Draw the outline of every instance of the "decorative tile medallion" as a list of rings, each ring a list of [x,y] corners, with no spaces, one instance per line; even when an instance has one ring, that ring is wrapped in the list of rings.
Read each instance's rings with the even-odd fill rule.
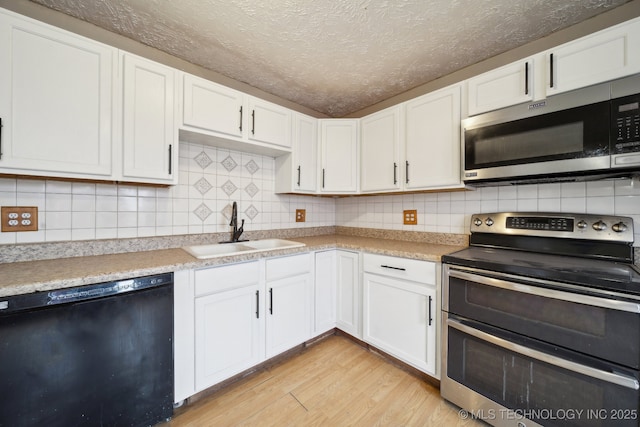
[[[203,177],[203,178],[199,179],[195,184],[194,182],[194,187],[203,195],[209,191],[213,188],[213,186],[208,180]]]
[[[249,196],[253,198],[259,191],[259,188],[252,182],[245,187],[245,191]]]
[[[203,169],[207,168],[209,165],[213,163],[213,160],[203,151],[197,155],[194,159],[197,164]]]
[[[252,220],[257,216],[259,212],[258,211],[252,203],[244,212],[248,217]]]
[[[230,172],[237,167],[237,163],[229,154],[221,163],[226,170]]]
[[[193,211],[194,214],[203,221],[213,213],[213,212],[206,204],[202,203]]]
[[[232,213],[233,209],[231,204],[228,204],[222,209],[221,213],[227,220],[231,220]]]
[[[250,174],[252,175],[256,173],[259,169],[259,167],[255,161],[254,160],[250,160],[245,166],[245,167]]]
[[[221,187],[224,192],[229,196],[234,193],[237,189],[237,187],[234,183],[229,180],[227,180]]]

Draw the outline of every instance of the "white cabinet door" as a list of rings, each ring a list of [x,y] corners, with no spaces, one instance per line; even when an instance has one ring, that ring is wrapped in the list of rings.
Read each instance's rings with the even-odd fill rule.
[[[598,32],[569,43],[564,44],[547,52],[547,60],[548,74],[546,91],[547,95],[551,95],[615,79],[640,72],[640,17]]]
[[[336,252],[337,288],[337,313],[336,324],[338,328],[360,339],[362,338],[361,319],[361,309],[362,297],[360,277],[359,258],[359,254],[353,252],[338,250]]]
[[[361,118],[361,191],[365,192],[397,190],[401,188],[400,175],[400,144],[401,140],[400,129],[400,115],[401,109],[399,105]]]
[[[275,161],[276,165],[275,192],[280,193],[315,193],[317,189],[318,163],[318,132],[317,127],[318,119],[298,113],[293,113],[292,153],[276,157]]]
[[[364,273],[364,294],[363,339],[367,342],[417,368],[424,372],[435,374],[436,370],[436,294],[435,287],[368,273]]]
[[[420,97],[405,103],[406,126],[404,178],[404,188],[408,190],[446,188],[461,187],[460,128],[460,85],[454,85]]]
[[[320,132],[321,160],[320,190],[324,193],[351,193],[355,194],[358,190],[358,120],[352,119],[319,119]]]
[[[275,104],[257,98],[249,97],[249,103],[250,113],[248,131],[248,140],[277,145],[289,148],[291,147],[291,110]]]
[[[177,183],[177,162],[178,140],[174,115],[176,71],[168,67],[128,53],[123,53],[121,57],[123,69],[123,137],[122,170],[123,180],[156,183]]]
[[[260,302],[260,290],[258,284],[195,298],[195,349],[196,391],[200,391],[255,365],[262,361],[261,324],[264,314]]]
[[[243,135],[243,129],[246,129],[247,115],[245,97],[243,93],[192,75],[184,74],[183,89],[183,114],[182,123],[184,127],[196,131],[206,131],[222,137],[234,137],[240,139]]]
[[[319,335],[336,327],[336,307],[337,303],[336,296],[336,281],[337,277],[336,268],[336,251],[334,250],[315,252],[315,292],[314,335]]]
[[[3,126],[2,130],[0,172],[44,176],[101,179],[112,178],[113,98],[113,87],[117,69],[117,50],[113,48],[56,28],[2,10],[0,17],[0,112]]]
[[[293,151],[295,178],[295,189],[299,191],[308,192],[315,192],[317,188],[318,162],[318,144],[317,140],[318,136],[317,125],[318,119],[296,113],[295,117]]]
[[[179,402],[195,394],[195,325],[194,310],[195,284],[193,278],[193,270],[181,270],[174,273],[174,398],[174,402]]]
[[[467,81],[468,87],[468,115],[473,115],[533,100],[534,64],[534,58],[520,61],[495,69],[472,78]]]
[[[292,348],[310,338],[312,329],[312,275],[308,273],[300,275],[273,281],[267,283],[266,298],[266,358],[272,357]]]

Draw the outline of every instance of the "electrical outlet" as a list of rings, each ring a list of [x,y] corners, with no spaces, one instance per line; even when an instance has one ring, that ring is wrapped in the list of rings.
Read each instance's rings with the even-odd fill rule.
[[[0,211],[1,223],[1,232],[7,232],[38,231],[38,207],[2,207]]]
[[[418,224],[417,219],[417,210],[404,210],[403,213],[403,221],[404,225],[416,225]]]
[[[296,222],[305,222],[306,220],[306,210],[304,209],[296,209]]]

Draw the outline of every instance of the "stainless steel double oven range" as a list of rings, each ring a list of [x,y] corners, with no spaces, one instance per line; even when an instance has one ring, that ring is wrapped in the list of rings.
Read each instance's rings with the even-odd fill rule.
[[[443,350],[441,380],[441,396],[466,410],[463,416],[472,416],[497,426],[639,426],[640,419],[640,272],[633,262],[633,218],[558,213],[493,213],[472,215],[470,246],[443,258],[442,326]]]

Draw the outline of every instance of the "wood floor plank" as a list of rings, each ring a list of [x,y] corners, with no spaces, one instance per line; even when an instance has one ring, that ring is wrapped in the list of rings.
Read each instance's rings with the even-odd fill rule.
[[[299,355],[253,374],[188,406],[167,423],[163,423],[162,427],[243,426],[311,426],[368,426],[422,426],[449,426],[472,427],[486,425],[476,420],[465,420],[459,416],[459,409],[442,399],[437,388],[391,364],[386,360],[342,336],[330,336],[309,347]]]

